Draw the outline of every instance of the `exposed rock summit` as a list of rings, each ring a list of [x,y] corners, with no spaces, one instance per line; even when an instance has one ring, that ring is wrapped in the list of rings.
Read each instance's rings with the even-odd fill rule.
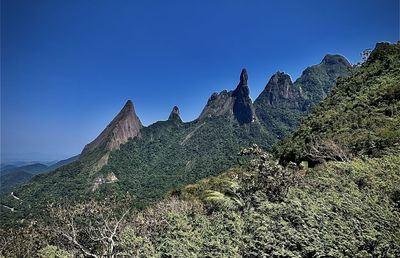
[[[271,77],[264,90],[256,100],[256,102],[264,102],[264,104],[276,107],[294,108],[298,109],[302,106],[301,100],[302,100],[300,91],[298,87],[295,87],[289,75],[285,73],[281,72],[277,72]]]
[[[180,115],[180,112],[178,107],[176,106],[174,106],[169,116],[168,120],[179,122],[182,122]]]
[[[131,100],[128,100],[122,109],[118,114],[108,125],[100,134],[97,138],[90,143],[85,146],[80,157],[84,157],[98,148],[102,148],[107,151],[111,151],[119,148],[120,145],[127,142],[129,138],[133,138],[139,135],[142,124],[135,112],[133,104]]]
[[[208,117],[225,115],[228,116],[232,116],[237,119],[240,124],[250,123],[255,120],[255,114],[253,105],[251,100],[249,96],[250,91],[247,83],[248,77],[246,69],[242,69],[240,76],[240,81],[235,90],[229,92],[225,90],[219,93],[213,93],[208,100],[208,101],[199,118],[200,121]]]
[[[249,95],[250,91],[247,83],[248,77],[246,69],[242,69],[240,77],[240,81],[237,87],[233,92],[232,95],[235,99],[233,107],[233,112],[236,118],[240,124],[250,123],[255,120],[255,114],[253,105]]]

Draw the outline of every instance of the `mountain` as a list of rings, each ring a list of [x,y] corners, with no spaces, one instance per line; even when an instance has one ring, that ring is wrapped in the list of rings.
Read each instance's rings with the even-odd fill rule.
[[[400,121],[400,88],[399,84],[400,78],[400,44],[379,43],[371,54],[366,62],[352,71],[349,78],[339,80],[336,86],[325,100],[307,118],[297,131],[280,146],[280,160],[289,160],[299,162],[304,160],[313,163],[328,159],[348,159],[355,155],[377,156],[395,152],[400,146],[400,131],[399,127]]]
[[[98,137],[84,147],[80,155],[80,159],[86,163],[86,169],[91,171],[94,173],[100,170],[103,166],[107,164],[110,152],[119,148],[120,145],[127,142],[130,138],[134,138],[138,136],[142,127],[142,124],[135,112],[134,106],[131,100],[128,100],[122,109],[100,134]]]
[[[309,101],[311,105],[317,104],[327,96],[335,82],[338,77],[344,77],[348,75],[351,65],[349,61],[344,57],[340,55],[335,55],[327,54],[323,59],[320,64],[311,66],[304,70],[301,76],[295,82],[296,86],[301,89],[303,97]]]
[[[181,120],[179,108],[176,106],[174,106],[168,118],[168,120],[177,122],[178,123],[182,123],[182,118]]]
[[[14,166],[8,165],[3,167],[1,171],[0,184],[0,192],[2,193],[10,191],[14,189],[14,188],[27,182],[36,175],[44,173],[50,172],[58,168],[73,162],[79,158],[79,154],[70,158],[56,162],[56,163],[50,166],[45,165],[40,163],[36,163],[28,165],[22,166]]]
[[[7,213],[8,218],[23,217],[27,215],[38,216],[44,215],[44,208],[50,202],[63,198],[69,201],[80,201],[93,197],[100,198],[128,192],[135,197],[134,207],[144,207],[161,199],[168,191],[186,184],[193,183],[203,178],[217,175],[236,164],[237,160],[236,154],[244,147],[250,146],[255,143],[268,150],[285,132],[274,131],[277,127],[267,122],[282,119],[282,110],[303,112],[306,101],[298,87],[284,73],[278,73],[272,77],[266,88],[253,104],[249,95],[248,74],[244,68],[240,74],[238,83],[234,90],[212,94],[198,118],[190,122],[182,122],[179,109],[175,106],[167,120],[158,122],[146,127],[142,125],[135,112],[132,101],[128,101],[119,113],[95,140],[85,146],[78,160],[61,167],[50,173],[34,177],[30,182],[14,190],[15,194],[24,201],[21,205],[8,195],[2,196],[2,203],[8,206],[17,208],[20,212],[13,214]],[[297,118],[291,118],[291,124],[287,122],[285,129],[292,130],[299,123]]]
[[[326,97],[338,78],[347,76],[351,67],[350,63],[342,56],[338,55],[326,55],[323,59],[320,64],[309,67],[304,70],[301,76],[293,83],[289,75],[282,72],[278,72],[273,75],[261,93],[254,102],[255,112],[261,123],[265,126],[280,139],[290,134],[299,125],[301,118],[305,116],[314,105]]]
[[[249,96],[249,88],[247,83],[248,79],[248,75],[246,69],[243,69],[240,75],[240,80],[235,90],[229,92],[225,90],[219,93],[213,93],[209,99],[205,107],[201,113],[198,120],[203,121],[208,118],[223,116],[234,118],[242,125],[251,123],[255,121],[255,114],[253,105],[251,100]]]

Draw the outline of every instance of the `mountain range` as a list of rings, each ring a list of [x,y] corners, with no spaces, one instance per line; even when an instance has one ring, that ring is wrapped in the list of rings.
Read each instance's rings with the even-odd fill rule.
[[[338,78],[348,76],[351,66],[345,58],[339,55],[326,55],[319,64],[307,68],[297,80],[293,83],[289,75],[279,72],[273,75],[261,93],[253,103],[249,95],[248,74],[245,68],[241,71],[238,84],[234,90],[211,94],[206,105],[197,119],[190,122],[182,122],[179,109],[175,105],[166,121],[159,121],[145,128],[135,112],[133,102],[128,100],[122,109],[98,137],[84,147],[79,159],[50,173],[39,175],[13,192],[27,203],[34,203],[33,208],[39,213],[44,205],[61,197],[73,200],[79,200],[94,196],[106,196],[112,193],[129,191],[137,200],[135,207],[143,207],[159,199],[169,191],[182,185],[195,182],[206,177],[216,175],[236,164],[235,154],[242,148],[255,143],[266,149],[296,129],[302,117],[306,115],[312,107],[326,96]],[[3,195],[2,203],[11,206],[14,199],[7,195]],[[20,206],[21,214],[32,213],[24,206]],[[25,179],[16,181],[25,183]],[[25,174],[20,177],[30,178]]]

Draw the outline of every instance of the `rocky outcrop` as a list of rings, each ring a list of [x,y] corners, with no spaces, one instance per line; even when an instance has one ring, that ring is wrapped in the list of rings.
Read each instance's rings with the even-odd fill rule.
[[[203,120],[207,118],[216,116],[229,115],[227,116],[233,115],[233,110],[234,100],[231,95],[231,94],[232,93],[225,90],[219,93],[214,92],[210,97],[207,102],[207,103],[199,117],[199,120]]]
[[[93,192],[97,190],[100,185],[104,184],[108,184],[113,183],[118,181],[118,178],[116,177],[114,173],[110,172],[106,177],[102,176],[95,179],[91,188],[92,193]]]
[[[255,114],[253,105],[251,100],[249,96],[249,88],[247,83],[248,79],[247,71],[243,69],[240,76],[240,81],[238,85],[234,91],[229,91],[225,90],[219,93],[213,93],[208,100],[206,105],[198,119],[203,120],[210,117],[219,116],[223,116],[232,117],[236,119],[240,124],[250,123],[255,120]]]
[[[334,54],[336,55],[328,54],[323,58],[321,64],[334,65],[340,65],[345,67],[350,68],[351,66],[350,62],[344,57],[340,55]]]
[[[276,72],[270,79],[262,93],[258,97],[255,102],[256,105],[261,104],[270,106],[275,107],[293,109],[303,109],[303,99],[301,95],[300,89],[293,84],[291,79],[289,75],[282,72]]]
[[[255,121],[255,113],[253,105],[249,95],[250,91],[247,83],[248,77],[246,69],[242,69],[240,77],[240,81],[237,87],[233,92],[232,95],[235,99],[233,107],[233,112],[236,118],[240,124],[250,123]]]
[[[169,116],[168,120],[170,121],[179,122],[177,123],[182,123],[182,120],[181,120],[179,108],[176,106],[174,106]]]
[[[81,158],[82,158],[93,152],[96,148],[101,148],[106,151],[111,151],[119,148],[120,145],[127,142],[129,138],[133,138],[139,135],[140,131],[143,126],[140,120],[136,115],[132,101],[128,100],[125,105],[119,113],[101,133],[97,138],[90,143],[85,146],[81,154]]]

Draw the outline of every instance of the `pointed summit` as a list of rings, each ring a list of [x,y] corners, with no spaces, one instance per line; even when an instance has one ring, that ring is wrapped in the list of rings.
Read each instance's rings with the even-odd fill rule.
[[[253,122],[255,118],[255,114],[252,102],[249,95],[250,91],[247,83],[248,79],[248,75],[246,70],[247,69],[243,68],[240,75],[240,81],[238,85],[234,91],[233,90],[232,96],[236,98],[233,107],[233,112],[236,118],[239,122],[241,124],[249,123]]]
[[[223,116],[234,117],[241,125],[246,123],[250,123],[255,121],[255,114],[253,105],[249,95],[250,92],[247,84],[248,82],[248,75],[246,69],[242,69],[240,76],[240,80],[235,90],[229,92],[225,90],[219,93],[213,93],[209,99],[198,120],[202,120],[208,117]]]
[[[248,76],[247,72],[245,68],[243,68],[240,75],[240,84],[245,85],[247,85],[248,77]]]
[[[136,115],[132,101],[128,100],[122,109],[117,115],[100,134],[97,138],[90,143],[85,146],[82,152],[81,157],[83,157],[89,154],[99,147],[107,151],[111,151],[119,148],[120,145],[127,142],[129,138],[133,138],[137,136],[140,132],[142,125],[140,120]]]
[[[349,61],[344,57],[340,55],[336,54],[334,55],[330,54],[326,54],[321,63],[323,64],[334,65],[341,65],[349,68],[351,65]]]
[[[176,106],[174,106],[169,116],[168,120],[179,122],[183,122],[182,121],[180,117],[180,112],[178,107]]]
[[[263,102],[263,105],[267,105],[276,107],[295,108],[301,108],[302,106],[300,102],[302,100],[301,96],[300,89],[295,86],[294,85],[289,75],[283,72],[276,72],[270,79],[267,84],[265,88],[255,102],[258,104]]]

